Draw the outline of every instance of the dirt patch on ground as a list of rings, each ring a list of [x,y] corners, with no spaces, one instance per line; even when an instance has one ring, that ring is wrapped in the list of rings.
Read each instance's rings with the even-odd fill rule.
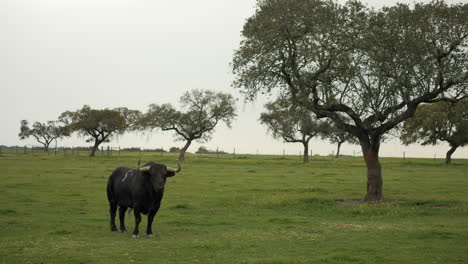
[[[368,204],[367,202],[360,200],[337,200],[335,201],[336,205],[341,206],[358,206]]]

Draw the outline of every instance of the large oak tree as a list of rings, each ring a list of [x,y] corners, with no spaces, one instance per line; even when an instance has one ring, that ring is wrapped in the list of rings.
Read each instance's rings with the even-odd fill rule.
[[[409,144],[419,142],[423,145],[431,144],[435,145],[440,141],[445,141],[451,146],[446,155],[446,164],[451,163],[451,157],[458,147],[462,147],[468,143],[468,100],[464,100],[455,104],[451,102],[440,102],[427,105],[420,105],[417,109],[415,115],[404,122],[403,129],[400,137],[404,144]]]
[[[236,116],[235,109],[235,99],[229,94],[207,90],[194,89],[183,94],[180,99],[181,110],[177,110],[170,104],[150,104],[147,112],[143,114],[139,124],[140,129],[147,130],[160,129],[163,131],[174,131],[177,140],[185,141],[184,146],[180,149],[179,156],[179,160],[185,160],[185,153],[193,141],[205,142],[209,140],[214,132],[217,125],[222,121],[229,127]]]
[[[382,139],[386,133],[415,113],[417,105],[466,95],[468,74],[468,4],[448,5],[441,1],[411,6],[402,4],[377,10],[367,8],[358,1],[351,1],[344,5],[325,0],[259,0],[255,14],[246,21],[242,33],[243,38],[233,58],[233,70],[236,76],[234,86],[241,88],[250,99],[260,92],[266,92],[278,87],[293,98],[294,104],[301,105],[316,113],[318,117],[328,117],[341,129],[353,135],[359,140],[367,168],[367,186],[364,201],[374,201],[383,199],[383,183],[379,152]]]
[[[94,156],[100,145],[105,142],[109,142],[115,136],[120,135],[130,130],[134,124],[139,118],[140,112],[136,110],[131,110],[124,107],[112,109],[92,109],[90,106],[86,105],[82,108],[75,111],[67,111],[61,114],[59,120],[65,124],[70,130],[86,137],[86,142],[94,142],[90,155],[90,156]]]

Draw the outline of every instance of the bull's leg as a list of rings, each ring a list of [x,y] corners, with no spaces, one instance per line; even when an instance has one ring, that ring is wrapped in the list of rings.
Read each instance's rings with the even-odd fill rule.
[[[117,204],[111,203],[110,204],[110,210],[109,208],[110,214],[110,227],[112,232],[117,232],[117,229],[115,223],[115,219],[117,208]]]
[[[135,223],[135,227],[133,233],[133,237],[138,237],[139,235],[139,231],[138,227],[141,221],[141,217],[140,210],[136,208],[134,208]]]
[[[125,225],[125,213],[127,209],[127,207],[119,207],[119,212],[120,228],[121,232],[127,232]]]
[[[159,205],[155,210],[151,210],[148,215],[147,230],[146,232],[148,236],[153,236],[152,228],[152,224],[155,216],[157,213],[159,209]]]

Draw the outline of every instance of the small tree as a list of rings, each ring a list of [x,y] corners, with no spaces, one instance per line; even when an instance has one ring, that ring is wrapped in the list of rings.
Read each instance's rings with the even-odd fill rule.
[[[435,145],[440,141],[447,141],[451,148],[446,154],[446,164],[451,164],[451,156],[458,147],[462,147],[468,143],[468,100],[464,100],[455,104],[448,102],[440,102],[429,105],[422,105],[418,107],[414,116],[404,122],[402,133],[400,138],[405,145],[418,142],[424,145],[430,144]]]
[[[54,140],[68,136],[70,136],[70,132],[68,128],[63,126],[59,126],[57,121],[49,121],[46,123],[35,122],[31,128],[30,128],[27,120],[21,120],[20,132],[18,135],[21,141],[31,136],[35,138],[38,142],[44,146],[44,150],[48,151],[50,143]]]
[[[200,146],[196,152],[194,153],[201,154],[208,154],[211,152],[204,146]]]
[[[180,152],[180,148],[178,147],[171,147],[169,150],[169,152],[174,153]]]
[[[357,139],[351,134],[343,130],[338,128],[333,122],[325,122],[322,124],[321,135],[322,139],[327,139],[333,144],[337,144],[337,149],[335,157],[338,158],[340,154],[341,145],[347,142],[353,144],[357,144],[359,143]]]
[[[320,124],[313,113],[297,107],[291,104],[289,100],[284,98],[280,98],[275,101],[265,105],[267,112],[261,113],[260,119],[261,123],[267,126],[267,129],[271,132],[273,137],[277,139],[282,139],[286,142],[291,143],[301,143],[303,146],[303,162],[305,163],[309,162],[309,141],[318,134],[319,134],[322,128]]]
[[[235,108],[235,100],[232,95],[223,93],[206,90],[198,90],[196,89],[189,92],[184,93],[180,99],[180,103],[182,107],[181,111],[177,110],[170,104],[164,104],[160,105],[154,104],[149,105],[148,112],[143,115],[139,123],[139,128],[145,130],[161,129],[163,131],[174,131],[177,140],[185,141],[184,146],[180,149],[179,160],[185,159],[185,153],[193,141],[205,142],[209,140],[215,128],[221,120],[230,128],[232,120],[236,117]]]
[[[95,157],[95,153],[101,143],[106,142],[110,142],[113,136],[120,135],[129,130],[135,121],[139,119],[140,112],[135,110],[130,110],[126,108],[106,109],[92,109],[90,106],[86,105],[82,108],[75,111],[66,111],[60,115],[59,120],[65,124],[72,132],[76,132],[86,137],[88,137],[85,142],[94,142],[90,155]]]

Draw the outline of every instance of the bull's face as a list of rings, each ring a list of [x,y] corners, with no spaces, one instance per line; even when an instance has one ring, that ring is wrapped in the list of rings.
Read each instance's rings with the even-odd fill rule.
[[[146,164],[145,165],[145,166],[139,169],[142,173],[148,177],[155,191],[158,191],[164,188],[165,183],[167,177],[171,177],[181,170],[180,164],[178,161],[178,168],[176,169],[160,164],[159,164],[151,162]]]

